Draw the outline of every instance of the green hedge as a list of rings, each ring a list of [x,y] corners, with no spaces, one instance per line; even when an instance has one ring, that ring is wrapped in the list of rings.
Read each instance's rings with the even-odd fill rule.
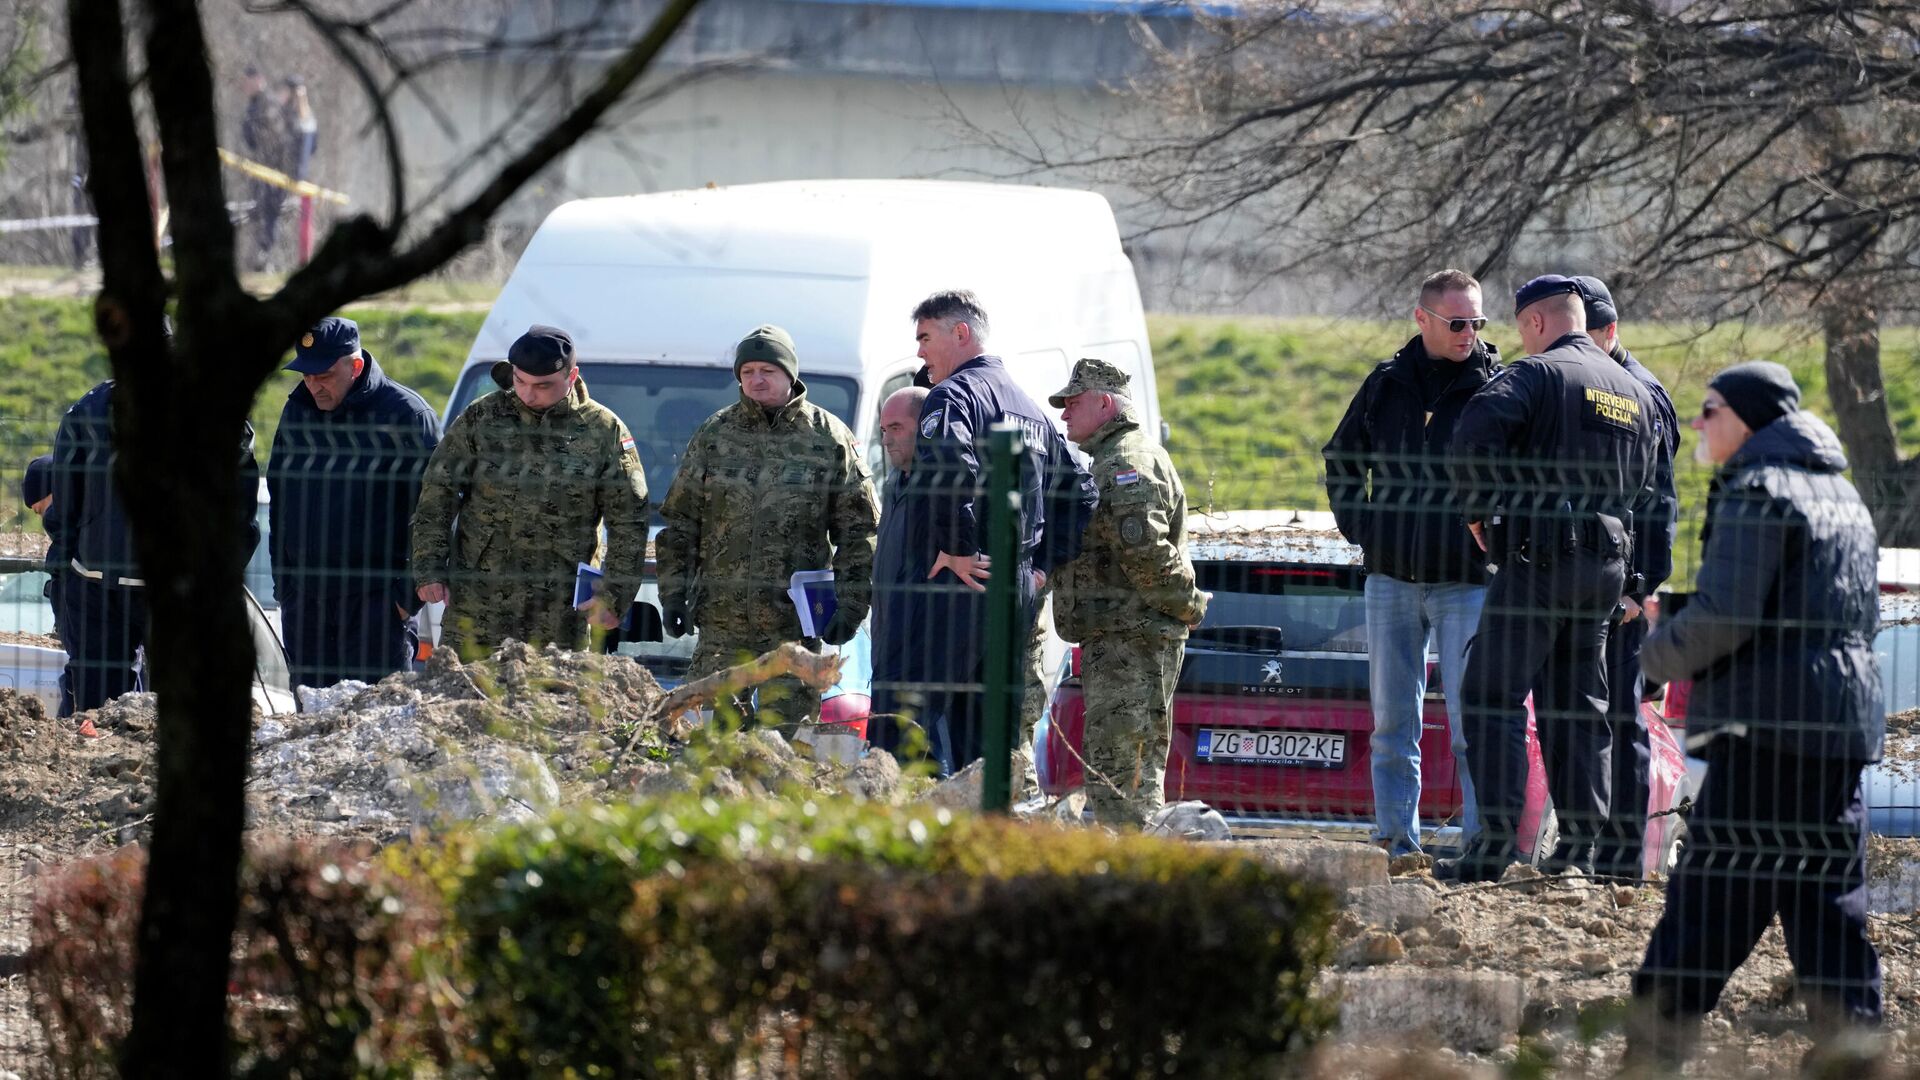
[[[453,906],[468,945],[469,1020],[478,1027],[481,1051],[504,1076],[732,1075],[736,1066],[781,1056],[808,1076],[903,1075],[1243,1076],[1310,1041],[1331,1023],[1331,1009],[1307,990],[1330,951],[1331,896],[1246,858],[1178,843],[828,801],[737,802],[685,799],[650,806],[594,809],[503,834],[476,853]]]

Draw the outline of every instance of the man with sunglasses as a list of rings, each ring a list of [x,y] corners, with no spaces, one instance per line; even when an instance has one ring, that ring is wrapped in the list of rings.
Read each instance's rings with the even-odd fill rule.
[[[1587,316],[1588,336],[1647,391],[1654,404],[1653,422],[1656,438],[1652,511],[1635,517],[1633,569],[1638,576],[1635,590],[1622,598],[1619,616],[1610,629],[1606,648],[1612,752],[1608,818],[1593,856],[1595,873],[1637,881],[1642,876],[1651,764],[1649,735],[1640,705],[1645,686],[1639,654],[1649,628],[1641,606],[1670,575],[1677,520],[1677,499],[1673,468],[1680,427],[1674,403],[1658,377],[1637,361],[1620,340],[1618,310],[1608,287],[1597,277],[1575,275]],[[1548,870],[1561,869],[1579,854],[1563,844],[1548,862]]]
[[[1441,860],[1434,873],[1467,881],[1495,881],[1521,854],[1519,826],[1526,799],[1528,696],[1568,864],[1592,873],[1592,850],[1607,819],[1612,747],[1604,650],[1619,598],[1639,592],[1631,565],[1634,521],[1653,512],[1656,406],[1645,388],[1589,338],[1580,286],[1567,276],[1547,275],[1530,280],[1515,295],[1515,318],[1525,355],[1488,383],[1462,411],[1451,444],[1452,476],[1470,530],[1499,568],[1489,587],[1461,686],[1467,742],[1481,813],[1481,833],[1458,860]]]
[[[1479,283],[1464,271],[1449,269],[1432,274],[1422,284],[1414,318],[1419,333],[1366,378],[1324,451],[1330,503],[1343,536],[1364,550],[1368,569],[1365,597],[1373,729],[1370,745],[1376,817],[1373,841],[1394,856],[1419,852],[1420,747],[1429,640],[1435,640],[1450,722],[1452,749],[1464,797],[1459,823],[1469,839],[1479,829],[1474,784],[1468,771],[1460,695],[1468,642],[1478,623],[1488,578],[1487,559],[1472,540],[1448,483],[1445,467],[1448,444],[1467,401],[1501,369],[1496,348],[1477,336],[1485,321]]]

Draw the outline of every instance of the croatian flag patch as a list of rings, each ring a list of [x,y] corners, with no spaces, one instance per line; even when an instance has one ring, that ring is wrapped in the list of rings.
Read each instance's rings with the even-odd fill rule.
[[[635,450],[636,444],[634,439],[630,434],[622,438],[621,443],[621,447],[623,451],[630,451]]]
[[[1114,481],[1116,485],[1123,486],[1132,484],[1138,482],[1140,478],[1136,470],[1129,469],[1115,474]]]

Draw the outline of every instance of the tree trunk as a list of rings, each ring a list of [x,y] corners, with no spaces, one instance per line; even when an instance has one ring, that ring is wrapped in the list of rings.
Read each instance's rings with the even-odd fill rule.
[[[118,479],[126,500],[136,536],[162,539],[138,544],[150,612],[148,656],[158,700],[156,801],[147,884],[139,931],[132,1030],[122,1058],[125,1076],[209,1077],[229,1071],[225,1013],[250,744],[254,648],[242,598],[246,535],[234,503],[238,489],[237,448],[244,416],[225,408],[195,409],[182,392],[161,409],[142,401],[117,410],[123,442],[140,450],[118,456]]]
[[[1920,496],[1919,475],[1913,462],[1902,462],[1887,403],[1881,367],[1878,313],[1868,291],[1837,282],[1819,309],[1825,341],[1825,368],[1829,399],[1839,435],[1847,452],[1856,486],[1872,511],[1883,546],[1913,546],[1920,542],[1920,511],[1914,504]]]

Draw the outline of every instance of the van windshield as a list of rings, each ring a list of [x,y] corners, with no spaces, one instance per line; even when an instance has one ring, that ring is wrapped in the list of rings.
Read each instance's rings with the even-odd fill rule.
[[[738,386],[729,369],[647,363],[619,363],[584,361],[579,365],[591,398],[616,412],[634,436],[645,472],[649,498],[658,524],[658,504],[663,500],[693,432],[708,417],[739,399]],[[805,375],[809,401],[822,407],[853,429],[858,390],[853,378]],[[448,416],[456,416],[481,394],[497,389],[486,365],[468,368],[453,392]]]

